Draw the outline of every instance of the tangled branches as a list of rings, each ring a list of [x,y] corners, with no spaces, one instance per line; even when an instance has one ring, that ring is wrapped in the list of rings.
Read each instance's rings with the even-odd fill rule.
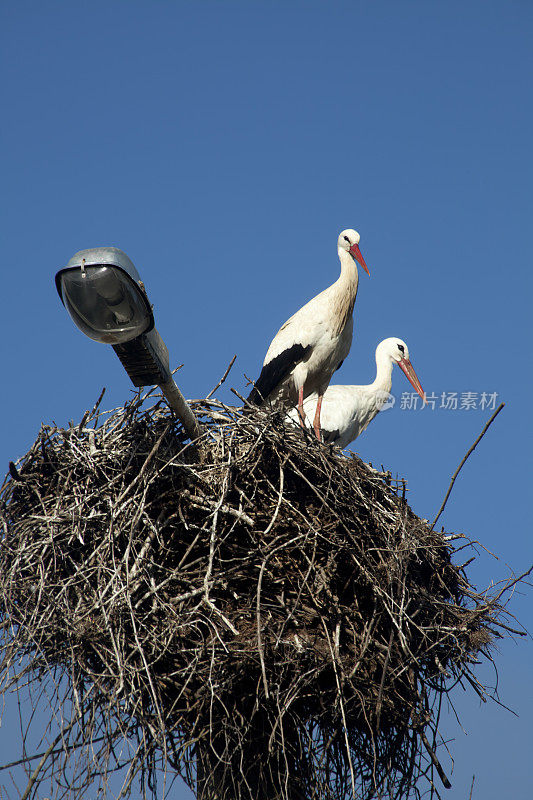
[[[194,459],[178,421],[159,403],[149,408],[139,398],[103,418],[97,406],[77,425],[65,430],[43,425],[37,441],[2,487],[0,566],[4,647],[0,670],[0,687],[4,692],[26,679],[34,692],[44,679],[53,684],[61,727],[24,797],[47,779],[52,797],[82,796],[96,778],[105,787],[111,769],[127,766],[121,797],[129,797],[135,776],[140,775],[145,794],[154,793],[158,768],[181,775],[201,800],[341,800],[345,798],[404,797],[428,780],[435,793],[434,774],[449,783],[436,755],[440,701],[458,681],[485,695],[471,668],[481,655],[490,659],[489,643],[507,630],[502,599],[510,583],[495,594],[477,593],[451,558],[455,537],[445,536],[414,515],[402,495],[402,483],[319,443],[274,412],[260,411],[245,416],[216,402],[198,401],[193,404],[206,429],[201,460]],[[76,779],[64,777],[76,752]]]

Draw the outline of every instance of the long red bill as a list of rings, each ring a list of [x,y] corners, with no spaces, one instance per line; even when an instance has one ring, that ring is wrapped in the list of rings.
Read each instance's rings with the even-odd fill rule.
[[[413,367],[409,359],[407,358],[403,358],[397,363],[402,370],[411,384],[423,400],[425,405],[426,401],[426,397],[419,380]]]
[[[350,246],[349,253],[354,257],[367,273],[369,276],[370,273],[359,248],[359,246],[357,243]]]

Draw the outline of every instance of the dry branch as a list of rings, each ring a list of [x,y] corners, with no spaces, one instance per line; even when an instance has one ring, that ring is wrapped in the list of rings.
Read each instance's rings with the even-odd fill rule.
[[[473,444],[466,453],[452,477],[449,487],[439,510],[431,526],[434,527],[445,507],[459,473],[469,457],[483,437],[499,413],[504,408],[505,404],[501,403],[485,425],[483,429]]]

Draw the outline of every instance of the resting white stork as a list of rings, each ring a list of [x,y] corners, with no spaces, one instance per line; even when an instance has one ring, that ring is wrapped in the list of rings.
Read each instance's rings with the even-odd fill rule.
[[[397,337],[391,337],[380,342],[376,349],[376,363],[377,369],[375,381],[368,385],[330,385],[324,394],[321,413],[321,430],[325,442],[332,443],[344,448],[363,432],[389,399],[392,380],[393,364],[398,364],[418,394],[425,400],[425,395],[410,360],[407,344]],[[304,400],[304,410],[307,415],[313,415],[318,405],[318,397],[315,392]],[[299,419],[297,409],[292,409],[287,416],[295,421]]]
[[[260,375],[247,399],[249,403],[260,404],[265,401],[297,404],[302,426],[305,418],[303,399],[313,392],[318,393],[313,425],[316,436],[320,439],[320,413],[322,398],[334,372],[338,369],[349,352],[353,333],[353,310],[358,290],[358,273],[355,260],[370,274],[359,248],[360,235],[351,228],[341,232],[338,238],[338,253],[341,265],[341,272],[338,280],[311,300],[284,323],[269,346]]]

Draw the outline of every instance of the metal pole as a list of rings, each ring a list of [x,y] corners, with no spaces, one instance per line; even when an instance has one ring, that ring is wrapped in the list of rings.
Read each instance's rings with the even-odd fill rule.
[[[175,382],[170,371],[168,350],[156,328],[122,345],[113,345],[114,349],[133,382],[137,386],[156,384],[160,387],[171,409],[175,411],[191,441],[198,439],[204,432]]]
[[[189,437],[193,441],[201,436],[204,432],[202,427],[198,422],[187,402],[172,377],[159,385],[169,405],[176,413]]]

